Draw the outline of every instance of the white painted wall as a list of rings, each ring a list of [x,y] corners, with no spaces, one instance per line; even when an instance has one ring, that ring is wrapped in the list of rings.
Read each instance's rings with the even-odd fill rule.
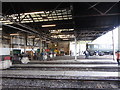
[[[92,42],[94,44],[113,44],[112,35],[112,31],[109,31],[109,32],[102,36],[97,38],[97,39]],[[119,36],[120,32],[120,27],[115,27],[117,28],[113,29],[114,37],[114,46],[117,51],[118,47],[120,51],[120,34]],[[77,46],[77,54],[78,52],[77,57],[79,55],[83,55],[83,51],[87,50],[86,49],[86,43],[88,43],[88,41],[78,41]],[[70,49],[72,52],[72,56],[76,55],[75,54],[75,42],[70,42]]]
[[[71,55],[74,56],[75,56],[75,42],[70,42],[70,47]],[[79,54],[79,44],[77,44],[77,57]]]
[[[0,48],[0,55],[10,55],[10,48]]]
[[[77,56],[81,55],[85,55],[83,53],[86,49],[86,43],[91,42],[89,41],[77,41]],[[72,53],[72,56],[75,56],[75,42],[70,42],[70,49]]]

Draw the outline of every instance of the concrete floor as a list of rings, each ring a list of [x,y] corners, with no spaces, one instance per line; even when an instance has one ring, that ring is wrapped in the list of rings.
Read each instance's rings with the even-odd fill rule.
[[[98,57],[98,59],[97,60],[97,56],[94,57],[90,57],[90,59],[84,59],[84,56],[76,60],[72,59],[75,57],[68,58],[68,56],[57,57],[51,60],[47,61],[37,60],[33,60],[28,64],[14,64],[11,69],[3,70],[2,72],[2,76],[5,77],[13,77],[29,78],[39,78],[41,81],[41,78],[47,79],[48,78],[54,80],[54,82],[57,82],[53,79],[57,79],[62,80],[60,85],[62,85],[61,88],[64,87],[62,88],[66,87],[61,83],[65,80],[63,79],[72,80],[70,79],[80,80],[83,84],[83,80],[82,82],[81,79],[86,80],[88,79],[93,80],[102,80],[100,79],[107,80],[107,79],[118,80],[120,77],[120,72],[119,70],[120,66],[118,66],[117,61],[112,59],[112,56],[106,56]],[[8,83],[12,82],[11,81],[11,79],[7,78],[9,79],[3,79],[3,86],[7,84],[7,86],[12,85]],[[111,86],[115,87],[118,87],[116,83],[111,82],[111,85],[107,84],[109,88]],[[104,82],[100,84],[98,81],[98,86],[104,86]],[[69,80],[70,86],[68,84],[68,88],[72,86],[72,83]],[[77,83],[79,82],[75,81],[76,83],[73,84],[73,85],[75,88]],[[50,81],[46,81],[46,82],[42,79],[44,83],[50,82],[53,83]],[[104,68],[102,72],[101,70],[100,72],[100,68]],[[106,71],[109,69],[110,69],[112,70],[110,71]],[[93,71],[89,71],[89,69],[92,69],[92,70]],[[65,84],[66,86],[68,82],[64,81],[67,83]],[[40,86],[38,87],[42,87],[40,83]],[[41,68],[44,68],[42,71]],[[74,68],[73,70],[70,68]],[[44,87],[48,87],[46,86],[48,85],[44,86]],[[80,68],[79,69],[79,70],[76,69]],[[17,69],[20,68],[22,69]],[[85,69],[80,69],[83,68]],[[116,68],[114,69],[111,68]],[[26,84],[28,83],[27,81]],[[20,86],[19,83],[18,85]],[[52,71],[51,69],[52,67]],[[67,67],[67,71],[66,69]],[[91,68],[95,68],[93,69]],[[98,67],[99,69],[97,69]],[[32,83],[34,83],[33,81]],[[52,87],[51,85],[50,87]],[[78,87],[80,87],[79,85]],[[15,69],[12,69],[13,68]],[[26,68],[28,69],[25,69]],[[95,70],[96,69],[98,70]],[[9,82],[6,82],[7,81]],[[50,86],[50,83],[49,84]],[[92,83],[91,84],[92,86]]]
[[[57,68],[59,67],[64,68],[71,68],[75,67],[79,68],[83,67],[87,68],[96,67],[109,67],[107,68],[111,67],[109,68],[114,67],[118,68],[120,67],[117,63],[115,59],[114,61],[111,57],[113,56],[108,56],[109,55],[105,56],[101,56],[97,57],[99,56],[90,57],[90,59],[85,59],[81,58],[80,60],[80,58],[77,60],[72,59],[73,57],[69,60],[68,61],[68,56],[61,56],[61,58],[63,58],[66,60],[61,60],[60,57],[59,57],[54,58],[54,60],[48,61],[33,60],[32,59],[31,64],[14,64],[13,67],[35,67],[42,68],[40,67],[45,68],[43,67],[48,68],[54,67]],[[35,71],[31,70],[17,70],[19,71],[15,70],[14,71],[12,70],[3,70],[2,74],[12,74],[16,75],[14,74],[19,75],[53,75],[57,76],[55,75],[72,76],[93,76],[108,77],[106,76],[111,77],[109,76],[119,77],[118,73],[119,73],[119,71],[117,72],[112,72],[102,71],[104,72],[98,71],[64,71],[64,69],[61,71],[47,71],[33,70]],[[108,64],[98,64],[102,62],[103,63],[110,63]],[[98,57],[100,59],[94,59]],[[65,63],[69,62],[69,64],[65,64]],[[91,64],[93,63],[95,62],[95,64]],[[61,64],[63,63],[64,61],[64,64]],[[56,63],[58,64],[53,64]],[[46,63],[48,64],[45,64]],[[82,64],[83,63],[85,64]]]
[[[13,74],[14,75],[35,75],[33,76],[37,75],[35,76],[39,75],[43,75],[58,76],[82,76],[95,77],[93,76],[102,77],[120,77],[118,72],[108,72],[94,71],[45,71],[33,70],[35,71],[31,70],[20,70],[18,71],[14,70],[16,71],[11,70],[13,71],[10,70],[8,71],[3,71],[3,73],[1,74],[5,75],[5,74],[9,75]]]

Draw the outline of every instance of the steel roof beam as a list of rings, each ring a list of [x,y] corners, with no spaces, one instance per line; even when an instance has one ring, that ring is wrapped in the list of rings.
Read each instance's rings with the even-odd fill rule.
[[[43,32],[41,33],[45,35],[43,36],[41,35],[42,34],[32,28],[26,25],[20,24],[12,20],[10,19],[12,18],[7,18],[3,17],[4,19],[12,21],[13,23],[17,25],[27,29],[33,32],[34,33],[38,34],[41,38],[45,37],[44,38],[48,39],[48,38],[54,41],[53,39],[44,33]],[[9,27],[12,27],[10,24]],[[22,31],[24,30],[20,29],[18,30],[22,30]],[[17,27],[16,29],[18,29]],[[7,26],[7,25],[6,24],[6,26]],[[42,37],[41,37],[41,36],[42,36]]]
[[[90,6],[96,11],[102,15],[104,14],[104,13],[97,9],[98,8],[92,7],[92,5],[88,3],[89,7]]]
[[[104,14],[108,13],[118,2],[117,2],[111,6]]]
[[[115,16],[120,15],[120,13],[113,13],[109,14],[104,14],[100,15],[102,14],[89,15],[85,15],[77,16],[72,16],[75,17],[90,17],[103,16]]]
[[[29,14],[29,17],[33,20],[31,21],[35,22],[32,16]]]
[[[97,2],[97,3],[89,7],[88,9],[90,9],[94,7],[100,3],[101,2]]]

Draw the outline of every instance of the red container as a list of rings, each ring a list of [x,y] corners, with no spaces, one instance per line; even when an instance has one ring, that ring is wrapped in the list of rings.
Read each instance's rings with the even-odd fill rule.
[[[49,49],[45,49],[46,53],[47,52],[51,51]]]
[[[117,59],[120,59],[120,52],[118,52],[116,53]]]
[[[6,56],[5,58],[4,56],[4,60],[11,60],[11,57],[10,56]]]

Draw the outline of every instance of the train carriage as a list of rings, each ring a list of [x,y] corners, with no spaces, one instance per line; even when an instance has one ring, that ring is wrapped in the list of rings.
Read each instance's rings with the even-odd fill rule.
[[[106,55],[113,55],[113,45],[111,44],[96,44],[88,43],[87,45],[86,43],[86,48],[87,48],[90,54],[90,56],[97,55],[101,56]]]

